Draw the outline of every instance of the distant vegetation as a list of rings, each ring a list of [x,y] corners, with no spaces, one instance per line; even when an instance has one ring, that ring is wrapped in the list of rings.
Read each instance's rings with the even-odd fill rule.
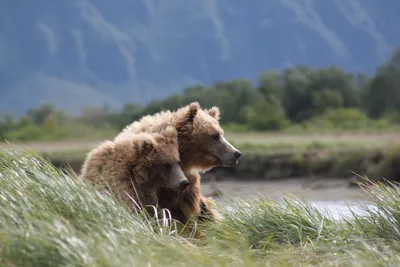
[[[195,85],[185,89],[181,94],[173,95],[165,99],[153,101],[144,107],[133,103],[127,104],[120,110],[116,111],[106,108],[87,108],[79,117],[71,117],[59,111],[50,104],[31,109],[20,119],[8,114],[3,114],[0,123],[0,138],[15,141],[81,139],[93,139],[114,135],[125,126],[145,115],[168,109],[176,109],[196,100],[205,108],[216,106],[220,107],[222,115],[221,122],[228,131],[306,131],[372,129],[388,129],[400,123],[400,49],[393,54],[391,59],[377,69],[374,75],[368,77],[362,74],[348,73],[336,66],[325,68],[312,68],[305,66],[297,66],[278,71],[270,71],[260,74],[258,86],[253,86],[250,81],[244,79],[218,82],[211,86]]]

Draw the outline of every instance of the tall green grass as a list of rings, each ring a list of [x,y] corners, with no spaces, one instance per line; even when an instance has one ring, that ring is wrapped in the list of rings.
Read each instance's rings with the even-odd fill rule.
[[[153,221],[141,213],[131,215],[127,208],[112,196],[100,194],[90,186],[81,181],[70,171],[60,171],[41,158],[14,148],[0,151],[0,266],[312,266],[384,266],[400,264],[400,192],[396,185],[370,184],[367,180],[361,183],[371,203],[378,207],[378,211],[366,208],[366,214],[363,218],[355,214],[340,221],[334,220],[329,214],[323,213],[306,200],[285,197],[283,203],[275,202],[264,196],[253,202],[233,198],[227,207],[219,207],[223,218],[218,225],[207,224],[201,226],[205,237],[199,240],[181,236],[173,223],[162,216]]]

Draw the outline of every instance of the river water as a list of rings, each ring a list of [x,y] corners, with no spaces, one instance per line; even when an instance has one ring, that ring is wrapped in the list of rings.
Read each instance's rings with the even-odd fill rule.
[[[369,208],[373,208],[367,201],[363,195],[362,190],[356,187],[348,187],[348,181],[341,179],[320,179],[301,178],[297,179],[291,179],[275,181],[234,181],[210,182],[202,184],[202,194],[207,196],[211,195],[217,203],[224,205],[231,198],[240,198],[248,200],[255,200],[260,196],[265,196],[273,200],[281,202],[282,196],[291,195],[300,198],[305,198],[308,202],[313,204],[317,209],[335,219],[339,219],[352,215],[352,212],[360,216],[365,214],[363,205],[367,205]],[[216,191],[221,192],[220,196],[213,195]]]

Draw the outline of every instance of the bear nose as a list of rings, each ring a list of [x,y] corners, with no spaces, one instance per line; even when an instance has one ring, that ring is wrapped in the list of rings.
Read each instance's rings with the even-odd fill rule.
[[[234,152],[234,155],[238,160],[242,154],[241,152],[237,150],[237,151]]]
[[[180,182],[179,187],[181,192],[186,191],[190,184],[191,183],[187,180],[183,180],[185,181]]]

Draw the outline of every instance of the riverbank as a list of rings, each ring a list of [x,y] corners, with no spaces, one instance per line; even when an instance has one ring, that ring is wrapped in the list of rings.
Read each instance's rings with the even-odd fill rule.
[[[323,180],[329,178],[340,178],[346,181],[350,185],[354,184],[353,181],[358,179],[358,175],[365,175],[376,181],[383,178],[395,181],[400,181],[400,148],[396,146],[370,149],[355,149],[343,150],[315,149],[310,151],[302,152],[294,152],[260,155],[244,154],[238,164],[234,168],[222,167],[214,168],[202,175],[202,182],[215,181],[267,181],[306,177],[310,180],[318,179]],[[68,159],[57,156],[45,156],[57,167],[68,165],[76,172],[79,173],[85,157]]]
[[[244,133],[226,132],[227,139],[244,153],[236,167],[232,168],[214,168],[201,176],[204,184],[210,181],[263,181],[284,180],[305,177],[310,180],[317,179],[323,181],[327,178],[341,178],[351,185],[353,180],[359,175],[365,175],[374,180],[386,179],[400,181],[400,135],[392,132],[386,133],[348,132],[344,133],[306,134],[300,134],[256,133],[252,132]],[[34,152],[45,157],[58,167],[69,164],[75,172],[79,173],[87,152],[103,141],[70,141],[54,142],[22,143],[16,145],[28,151]],[[0,147],[6,148],[8,144],[2,143]]]

